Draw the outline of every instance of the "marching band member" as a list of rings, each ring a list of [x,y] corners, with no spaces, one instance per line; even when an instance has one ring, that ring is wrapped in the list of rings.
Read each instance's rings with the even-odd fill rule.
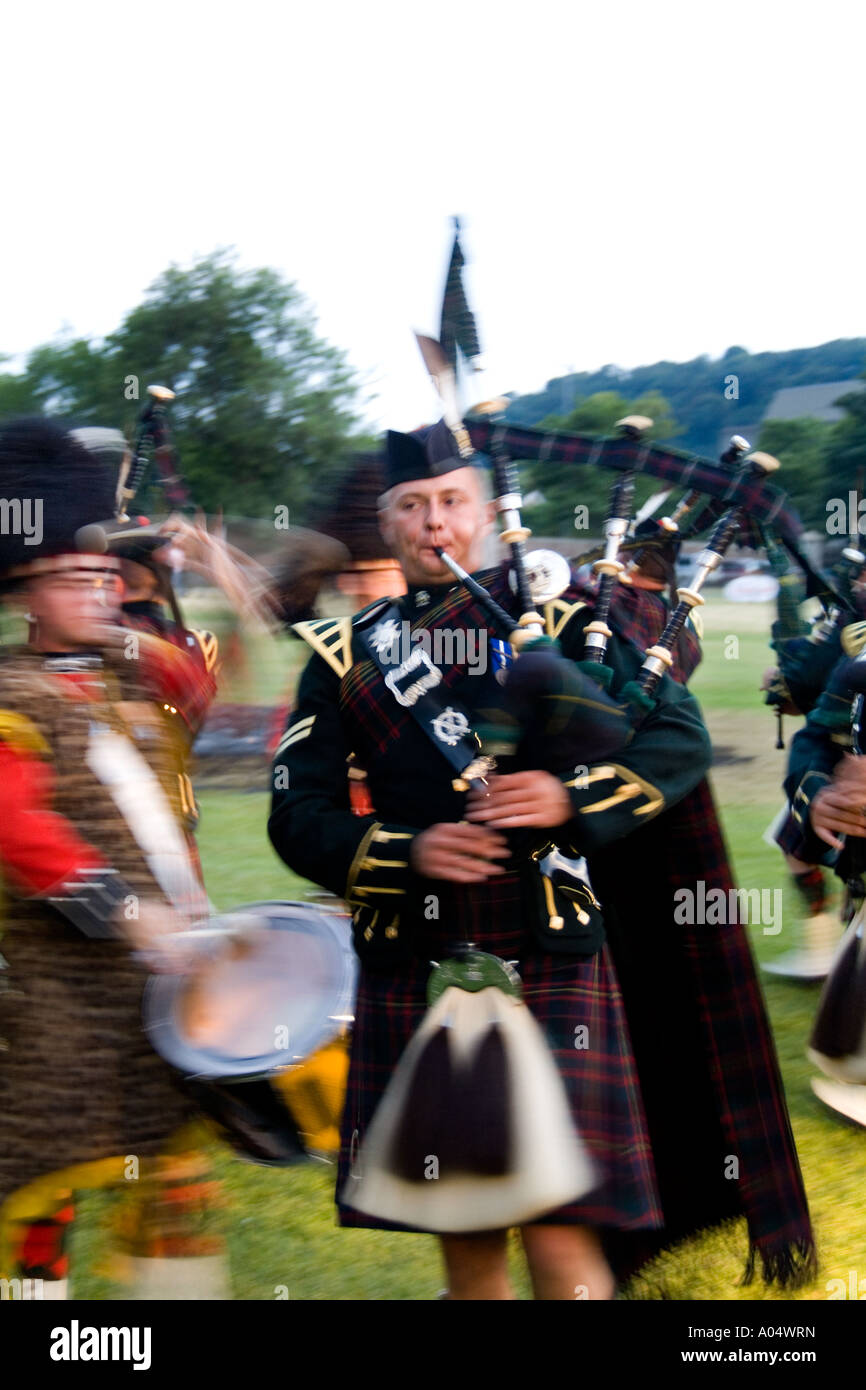
[[[139,1005],[147,969],[184,970],[188,960],[176,932],[207,911],[207,900],[188,844],[171,722],[178,715],[163,679],[165,643],[121,627],[122,586],[117,558],[85,549],[94,520],[113,514],[115,480],[109,468],[55,421],[38,419],[8,422],[0,431],[0,491],[26,509],[37,499],[43,510],[38,535],[3,534],[0,547],[5,602],[24,610],[30,627],[27,646],[6,648],[0,657],[0,756],[4,787],[0,856],[5,892],[0,990],[0,1110],[0,1221],[3,1276],[16,1277],[8,1262],[19,1252],[19,1275],[48,1274],[46,1296],[65,1296],[64,1261],[57,1241],[69,1222],[49,1213],[52,1204],[69,1217],[68,1192],[110,1180],[155,1182],[145,1206],[167,1217],[136,1262],[138,1292],[151,1297],[221,1296],[227,1287],[221,1258],[210,1238],[194,1239],[177,1217],[182,1187],[189,1187],[188,1214],[209,1195],[200,1160],[183,1128],[194,1110],[142,1033]],[[186,1258],[155,1258],[155,1250]]]
[[[347,611],[356,612],[379,599],[403,592],[405,585],[399,563],[391,554],[378,526],[378,499],[384,490],[384,464],[381,454],[368,452],[355,455],[347,469],[337,480],[328,502],[311,520],[311,527],[319,534],[330,537],[347,548],[345,562],[334,578],[335,586]]]
[[[843,915],[846,930],[827,965],[828,978],[822,992],[807,1054],[827,1076],[812,1079],[812,1089],[829,1108],[861,1125],[866,1124],[866,1088],[862,1085],[864,1023],[862,954],[858,944],[862,933],[866,824],[866,760],[862,755],[863,690],[862,655],[866,641],[866,622],[857,621],[842,628],[840,641],[844,657],[837,662],[827,683],[792,742],[785,785],[791,808],[779,839],[806,864],[828,866],[846,887]]]
[[[676,591],[676,576],[675,565],[680,546],[680,539],[644,522],[647,534],[640,542],[630,542],[631,556],[621,583],[616,586],[612,603],[612,611],[617,630],[644,649],[657,642],[663,632],[670,613],[670,602],[665,599],[665,589],[672,596]],[[680,683],[687,684],[702,659],[700,635],[695,626],[698,618],[693,614],[676,641],[672,654],[671,676]]]
[[[407,594],[349,619],[298,624],[312,650],[275,763],[269,838],[288,866],[348,900],[361,968],[337,1185],[339,1220],[345,1226],[396,1226],[353,1205],[356,1160],[390,1079],[423,1016],[431,960],[440,961],[461,937],[517,963],[526,1003],[547,1038],[576,1128],[598,1172],[591,1192],[522,1224],[521,1233],[535,1294],[538,1298],[613,1297],[616,1282],[662,1247],[731,1216],[747,1215],[750,1233],[749,1273],[759,1253],[765,1278],[795,1284],[813,1269],[814,1251],[806,1202],[769,1031],[741,926],[689,931],[674,923],[674,890],[699,878],[728,885],[729,875],[704,779],[711,747],[696,704],[684,688],[665,676],[652,710],[624,734],[622,752],[603,764],[559,767],[558,775],[532,767],[489,778],[485,791],[455,784],[446,748],[470,732],[472,719],[493,724],[502,706],[501,651],[482,608],[455,581],[435,549],[443,548],[512,613],[516,604],[503,568],[479,572],[484,537],[492,524],[478,478],[444,423],[417,435],[390,434],[381,527],[409,585]],[[505,1230],[473,1230],[471,1220],[459,1233],[441,1235],[450,1298],[509,1298]],[[579,913],[545,881],[537,860],[551,846],[587,861],[604,913]],[[547,630],[567,657],[580,658],[589,608],[573,590],[545,607]],[[638,672],[642,654],[628,638],[614,633],[607,654],[615,696]],[[435,659],[412,652],[388,671],[376,654],[406,629],[429,640]],[[347,762],[365,771],[373,811],[354,815],[345,775]]]
[[[768,556],[779,583],[778,616],[772,627],[772,645],[777,655],[778,667],[765,672],[762,687],[767,693],[764,702],[776,707],[780,733],[777,746],[781,746],[781,715],[808,716],[818,703],[842,655],[842,633],[845,623],[863,610],[861,572],[848,559],[835,566],[835,577],[848,607],[835,609],[811,626],[801,618],[800,609],[806,598],[805,585],[769,534],[764,537]],[[798,822],[788,813],[774,828],[774,838],[783,853],[791,881],[806,915],[796,924],[796,945],[761,967],[768,973],[797,980],[820,980],[828,974],[839,940],[838,914],[831,911],[832,892],[820,860],[805,862],[797,852],[802,836]],[[791,749],[786,777],[790,781],[798,760],[796,736]]]

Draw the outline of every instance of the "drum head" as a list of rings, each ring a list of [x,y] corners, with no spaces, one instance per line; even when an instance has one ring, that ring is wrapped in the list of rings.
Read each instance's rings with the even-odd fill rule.
[[[352,1019],[357,979],[357,961],[351,942],[350,917],[341,910],[297,902],[266,902],[249,905],[210,920],[202,934],[202,965],[187,975],[154,975],[147,982],[143,1003],[144,1025],[154,1049],[187,1078],[252,1079],[298,1063],[336,1035]]]

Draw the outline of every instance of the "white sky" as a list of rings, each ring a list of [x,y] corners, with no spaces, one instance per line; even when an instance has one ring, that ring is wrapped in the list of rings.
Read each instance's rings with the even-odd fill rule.
[[[39,4],[4,10],[0,72],[3,201],[0,267],[0,351],[16,357],[65,329],[87,337],[110,332],[166,265],[233,244],[244,267],[274,266],[311,300],[322,336],[344,349],[371,385],[370,423],[408,429],[438,412],[411,330],[435,332],[454,212],[463,216],[468,285],[488,366],[485,391],[533,391],[562,371],[716,355],[735,342],[754,350],[787,348],[864,334],[863,7],[859,0],[761,0],[553,3],[549,0],[331,3],[117,3]]]

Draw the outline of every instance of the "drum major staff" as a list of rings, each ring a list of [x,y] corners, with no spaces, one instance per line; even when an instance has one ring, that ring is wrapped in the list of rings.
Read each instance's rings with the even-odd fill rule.
[[[430,961],[443,958],[460,938],[518,962],[526,1002],[543,1030],[562,1076],[575,1124],[602,1176],[588,1196],[525,1224],[521,1232],[536,1298],[572,1299],[581,1287],[593,1298],[612,1298],[616,1281],[605,1253],[620,1238],[656,1237],[656,1247],[743,1210],[751,1199],[716,1172],[724,1102],[711,1077],[697,999],[682,999],[684,977],[671,976],[666,996],[653,999],[670,1033],[659,1070],[645,1028],[636,1057],[610,949],[596,932],[552,912],[534,854],[553,841],[567,855],[614,856],[619,868],[603,902],[609,922],[628,920],[632,874],[664,875],[668,841],[648,846],[658,865],[642,864],[635,848],[703,778],[710,761],[710,742],[693,697],[665,676],[654,709],[632,735],[617,762],[554,774],[530,768],[491,778],[487,797],[455,790],[452,769],[408,709],[421,671],[382,673],[365,640],[392,611],[377,604],[355,618],[298,625],[313,650],[275,760],[270,839],[287,865],[349,901],[361,970],[337,1184],[339,1219],[343,1226],[388,1226],[351,1207],[352,1162],[390,1077],[423,1015]],[[382,526],[409,585],[396,606],[405,626],[490,637],[486,663],[438,662],[452,723],[437,725],[446,738],[455,738],[455,713],[488,719],[503,707],[494,646],[483,611],[452,577],[433,547],[441,546],[513,613],[516,604],[503,569],[480,571],[483,537],[493,524],[477,468],[468,465],[446,425],[410,436],[389,434]],[[755,1014],[763,1045],[748,1087],[751,1104],[756,1087],[777,1125],[760,1123],[756,1160],[774,1181],[761,1185],[749,1226],[769,1268],[784,1282],[797,1263],[792,1248],[809,1264],[811,1233],[795,1155],[778,1116],[785,1111],[763,1014]],[[505,1231],[442,1237],[450,1298],[509,1298]],[[569,592],[544,615],[567,656],[579,657],[590,609]],[[672,1110],[670,1061],[679,1047],[698,1093],[684,1097],[695,1120],[685,1138]],[[638,673],[642,653],[615,633],[607,652],[615,693]],[[365,769],[374,811],[352,814],[346,773]],[[669,892],[662,921],[647,913],[629,923],[632,937],[670,931]],[[731,1091],[733,1123],[748,1133],[754,1119]],[[589,1032],[585,1050],[575,1042],[583,1027]],[[702,872],[697,858],[687,866],[693,878]]]

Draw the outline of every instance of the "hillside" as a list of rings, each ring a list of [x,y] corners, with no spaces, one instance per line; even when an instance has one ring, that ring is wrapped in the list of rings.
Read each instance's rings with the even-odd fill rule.
[[[836,340],[816,347],[753,354],[738,346],[731,347],[716,361],[705,355],[682,363],[663,361],[629,370],[607,364],[598,371],[574,373],[550,380],[542,391],[514,397],[507,411],[508,418],[516,424],[536,425],[549,415],[568,415],[578,400],[602,391],[616,391],[632,400],[654,389],[664,396],[683,432],[667,442],[714,458],[720,432],[743,433],[761,420],[775,391],[805,384],[840,381],[857,377],[866,367],[866,338]],[[736,383],[725,382],[731,376],[737,377]]]

